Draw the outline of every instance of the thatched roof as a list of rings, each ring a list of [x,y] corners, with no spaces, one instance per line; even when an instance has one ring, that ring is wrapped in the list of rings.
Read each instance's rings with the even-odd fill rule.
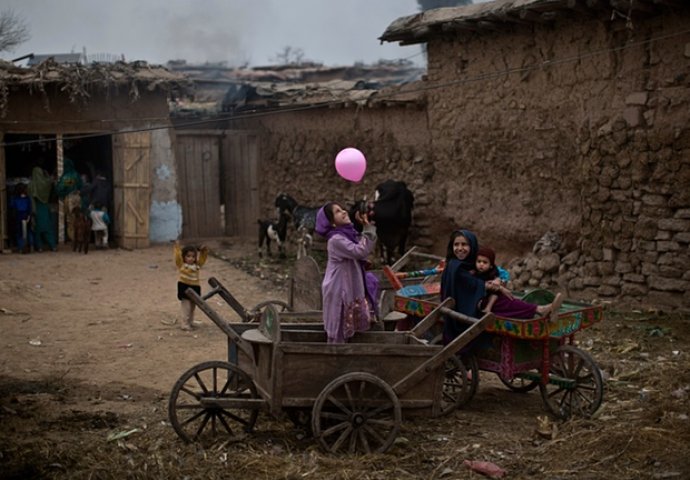
[[[666,8],[688,8],[690,3],[685,0],[496,0],[491,2],[458,7],[439,8],[400,18],[391,23],[379,39],[383,41],[398,42],[403,45],[427,42],[429,38],[456,31],[493,33],[504,31],[506,26],[521,24],[551,23],[558,19],[584,15],[600,15],[602,19],[610,19],[617,12],[624,18],[635,16],[648,16],[660,13]]]
[[[259,67],[249,70],[186,66],[173,66],[174,70],[184,71],[195,83],[195,98],[179,99],[173,111],[174,116],[181,117],[228,112],[243,112],[257,110],[320,106],[327,107],[374,106],[390,106],[403,103],[407,105],[423,105],[425,100],[423,93],[415,91],[409,85],[421,78],[424,70],[409,64],[379,64],[370,66],[360,65],[346,67],[292,66]]]
[[[4,113],[9,95],[14,87],[25,87],[30,93],[39,92],[45,96],[47,86],[57,87],[57,91],[69,97],[70,102],[87,103],[94,92],[107,91],[113,87],[120,89],[126,88],[132,101],[136,101],[139,97],[141,89],[152,91],[158,90],[165,93],[178,92],[191,88],[191,82],[183,75],[172,72],[161,66],[151,66],[144,62],[95,63],[86,65],[78,64],[60,64],[49,58],[38,65],[26,68],[17,66],[12,63],[0,60],[0,112]]]

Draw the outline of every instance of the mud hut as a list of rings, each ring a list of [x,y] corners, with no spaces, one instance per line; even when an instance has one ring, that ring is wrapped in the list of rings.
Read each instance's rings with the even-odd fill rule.
[[[690,309],[690,194],[687,186],[690,180],[690,3],[668,0],[500,0],[482,4],[433,10],[394,20],[380,39],[403,44],[426,43],[428,58],[427,87],[430,148],[435,160],[432,181],[438,188],[432,203],[445,219],[440,225],[464,225],[476,229],[481,239],[502,249],[521,248],[523,255],[545,231],[555,231],[564,239],[556,259],[543,268],[537,268],[538,258],[530,265],[541,277],[525,276],[518,286],[561,286],[572,295],[614,300],[625,306],[653,305],[659,308]],[[447,234],[447,228],[439,229],[438,239]]]
[[[112,232],[116,245],[128,248],[145,248],[151,240],[171,240],[180,232],[181,214],[177,200],[175,166],[168,101],[171,96],[188,86],[188,82],[182,76],[143,62],[83,65],[79,63],[59,64],[50,58],[37,65],[25,69],[8,62],[0,62],[0,154],[0,248],[4,249],[11,245],[8,229],[8,199],[14,184],[26,181],[39,158],[45,160],[47,170],[57,178],[62,174],[64,159],[70,157],[79,172],[93,179],[97,173],[113,186],[107,203],[111,206]],[[62,239],[65,213],[63,203],[54,201],[53,206],[57,229]]]

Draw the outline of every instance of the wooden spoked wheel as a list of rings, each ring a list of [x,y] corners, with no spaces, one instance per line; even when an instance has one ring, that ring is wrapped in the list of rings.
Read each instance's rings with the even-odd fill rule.
[[[479,368],[477,360],[473,354],[467,353],[457,355],[454,357],[462,363],[461,367],[452,358],[445,363],[445,377],[443,392],[441,414],[444,415],[455,409],[468,404],[476,394],[479,384]],[[442,333],[432,339],[431,344],[436,345],[442,345],[443,341]],[[460,377],[460,367],[465,369],[463,378]],[[455,397],[455,407],[448,405]],[[462,384],[462,389],[458,388]]]
[[[237,437],[242,432],[250,432],[255,425],[259,411],[258,393],[252,379],[244,372],[233,364],[221,361],[210,361],[196,365],[184,373],[175,384],[171,392],[168,407],[169,419],[175,431],[185,442],[202,441],[212,441],[225,437]]]
[[[343,452],[358,453],[385,452],[393,443],[399,432],[402,418],[400,401],[391,387],[377,376],[362,372],[354,372],[338,377],[326,386],[317,398],[312,411],[312,432],[324,450],[333,453]]]
[[[540,382],[536,380],[518,377],[517,376],[509,380],[504,378],[499,374],[499,379],[506,387],[515,392],[521,393],[525,393],[530,391],[538,387]]]
[[[247,322],[256,322],[260,321],[261,315],[267,306],[271,305],[275,308],[278,313],[286,312],[287,311],[291,311],[289,304],[283,301],[279,300],[269,300],[267,301],[261,302],[253,307],[253,308],[247,311]]]
[[[474,356],[461,357],[453,356],[446,361],[444,365],[445,373],[441,401],[441,415],[445,415],[465,405],[470,402],[477,390],[478,382],[478,365]]]
[[[540,384],[540,391],[546,407],[549,411],[559,418],[566,419],[572,416],[588,417],[595,413],[603,401],[603,382],[600,370],[589,354],[575,347],[567,345],[558,348],[550,358],[550,375],[548,384],[544,385]]]

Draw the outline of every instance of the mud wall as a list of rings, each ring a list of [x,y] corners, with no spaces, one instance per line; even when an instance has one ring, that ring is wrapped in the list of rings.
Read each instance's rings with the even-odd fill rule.
[[[413,243],[431,248],[432,240],[428,233],[428,225],[433,212],[428,211],[434,192],[429,183],[433,174],[433,157],[429,150],[429,137],[424,108],[414,104],[406,106],[329,108],[272,114],[254,122],[236,123],[231,128],[262,129],[261,157],[262,162],[259,168],[261,213],[264,218],[275,218],[274,201],[279,192],[285,192],[295,198],[300,205],[318,206],[330,201],[350,202],[365,195],[372,199],[376,185],[388,179],[405,181],[415,195],[415,209],[411,235]],[[364,179],[357,184],[341,179],[335,170],[334,160],[338,152],[345,147],[359,148],[367,158],[367,169]]]
[[[690,189],[690,37],[687,33],[690,13],[683,12],[626,23],[600,19],[573,19],[552,25],[525,25],[506,32],[440,38],[429,43],[428,83],[447,86],[430,91],[428,109],[436,191],[431,207],[439,214],[438,229],[432,236],[443,239],[454,225],[476,230],[481,242],[498,246],[500,259],[511,253],[524,253],[545,231],[555,231],[564,240],[546,269],[537,269],[538,259],[531,258],[532,272],[525,273],[525,262],[513,262],[521,278],[515,278],[515,287],[560,285],[573,297],[609,299],[627,306],[653,305],[659,308],[690,309]]]

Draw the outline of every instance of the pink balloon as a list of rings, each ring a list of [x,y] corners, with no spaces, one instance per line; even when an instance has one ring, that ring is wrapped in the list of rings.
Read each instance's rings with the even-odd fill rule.
[[[366,160],[362,152],[354,148],[345,148],[338,153],[335,159],[335,166],[339,175],[345,179],[354,182],[359,182],[363,177],[366,170]]]

